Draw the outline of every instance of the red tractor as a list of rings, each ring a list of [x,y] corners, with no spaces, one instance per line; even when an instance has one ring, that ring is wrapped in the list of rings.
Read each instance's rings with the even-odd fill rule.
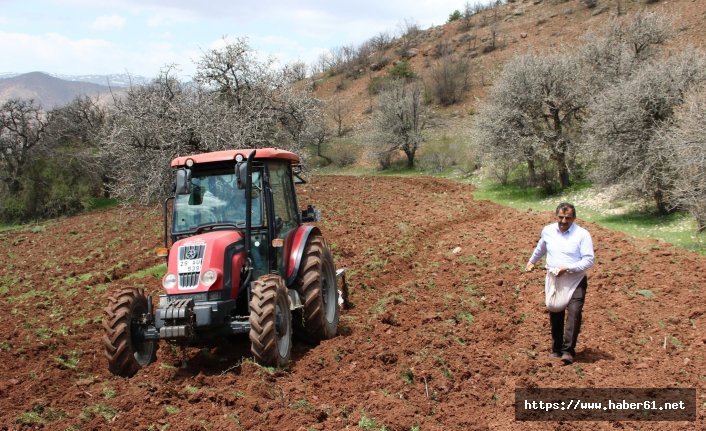
[[[229,150],[176,158],[170,164],[175,170],[174,196],[164,202],[164,227],[165,247],[160,253],[168,259],[167,273],[161,281],[166,294],[160,295],[156,311],[142,289],[127,288],[113,294],[105,311],[103,342],[109,369],[113,374],[128,377],[155,360],[159,340],[167,340],[183,345],[203,345],[228,335],[249,333],[252,355],[261,365],[281,367],[289,362],[293,331],[305,342],[313,344],[336,335],[345,289],[344,269],[336,270],[332,254],[318,227],[302,223],[320,220],[319,211],[310,205],[300,213],[294,183],[302,183],[300,159],[296,154],[278,149],[268,148],[255,150]],[[168,236],[168,202],[172,199],[171,230]],[[166,246],[171,235],[171,250]]]

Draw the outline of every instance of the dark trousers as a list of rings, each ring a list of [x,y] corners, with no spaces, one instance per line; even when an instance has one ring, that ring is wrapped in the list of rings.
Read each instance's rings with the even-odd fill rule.
[[[549,312],[552,335],[552,352],[561,353],[567,352],[575,357],[575,349],[581,325],[582,317],[582,310],[584,303],[587,286],[587,277],[584,277],[575,290],[566,309],[560,312]]]

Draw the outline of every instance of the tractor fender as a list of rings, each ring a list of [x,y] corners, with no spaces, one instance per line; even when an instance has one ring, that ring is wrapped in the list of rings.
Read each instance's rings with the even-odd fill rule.
[[[292,286],[296,280],[300,267],[302,258],[304,254],[304,249],[311,235],[322,234],[318,227],[309,225],[303,225],[289,233],[287,238],[285,250],[285,257],[287,264],[287,268],[286,272],[287,276],[287,285]]]

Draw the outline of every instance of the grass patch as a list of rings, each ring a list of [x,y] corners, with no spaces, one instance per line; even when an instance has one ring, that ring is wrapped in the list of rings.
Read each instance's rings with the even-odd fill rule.
[[[654,293],[650,290],[646,290],[638,290],[637,293],[643,296],[647,299],[651,299],[655,296]]]
[[[167,413],[167,414],[171,415],[179,413],[181,411],[179,407],[172,405],[165,405],[165,410]]]
[[[391,294],[382,298],[375,303],[370,309],[371,314],[376,317],[386,311],[389,303],[398,304],[405,303],[406,299],[402,295],[396,294]]]
[[[86,209],[87,211],[91,211],[110,208],[117,206],[120,202],[116,199],[112,198],[104,198],[94,198],[90,200]]]
[[[81,416],[81,420],[85,422],[92,420],[95,416],[100,416],[104,419],[106,423],[110,423],[118,414],[118,409],[108,405],[104,404],[98,404],[91,406],[89,406],[83,409]]]
[[[62,366],[68,369],[74,370],[77,368],[80,361],[80,354],[75,351],[71,351],[66,355],[54,356],[54,360]]]
[[[670,336],[669,340],[672,345],[676,348],[680,348],[682,347],[682,343],[675,337],[674,336]]]
[[[487,181],[477,181],[473,183],[477,188],[473,194],[476,199],[486,199],[502,205],[525,211],[529,209],[536,211],[554,211],[558,203],[562,201],[572,202],[576,205],[580,225],[582,220],[596,223],[609,229],[622,232],[634,237],[661,240],[682,248],[690,250],[706,255],[706,234],[696,234],[696,221],[686,213],[675,213],[668,215],[657,214],[652,207],[635,206],[635,202],[618,201],[610,202],[598,202],[590,201],[590,197],[595,195],[601,190],[591,187],[590,183],[582,182],[564,190],[559,194],[551,195],[538,188],[529,188],[512,185],[504,186]]]
[[[22,227],[22,225],[16,224],[12,224],[0,223],[0,232],[4,231],[9,230],[17,229]]]
[[[471,312],[467,311],[464,310],[457,313],[454,317],[455,322],[458,323],[464,322],[470,325],[474,322],[475,318]]]
[[[31,426],[36,425],[42,425],[62,419],[66,417],[66,414],[63,410],[51,408],[40,404],[35,404],[30,411],[25,412],[18,416],[15,422],[19,424]]]
[[[102,397],[106,399],[110,399],[115,397],[116,395],[116,391],[111,387],[108,386],[104,387],[101,393]]]
[[[526,210],[528,208],[539,210],[552,210],[555,208],[548,205],[542,205],[538,204],[547,196],[541,189],[520,187],[515,185],[502,185],[494,183],[481,181],[474,183],[476,190],[473,194],[476,199],[489,200],[500,204],[518,209]]]
[[[386,431],[389,429],[383,425],[378,425],[375,418],[371,418],[363,415],[358,423],[359,427],[364,430],[371,430]]]
[[[130,279],[148,277],[152,277],[161,280],[166,273],[167,269],[167,263],[163,263],[128,275],[124,279]]]
[[[314,409],[310,402],[305,399],[300,399],[289,405],[291,409],[297,410],[301,410],[305,412],[312,412],[315,410]]]
[[[184,389],[185,392],[192,395],[196,393],[200,390],[200,388],[192,385],[186,385]]]
[[[400,375],[403,381],[407,384],[413,384],[414,382],[414,376],[413,372],[409,367],[405,367],[401,372]]]

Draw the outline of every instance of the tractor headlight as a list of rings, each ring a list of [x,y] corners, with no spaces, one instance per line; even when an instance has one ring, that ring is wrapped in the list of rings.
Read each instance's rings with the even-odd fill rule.
[[[207,287],[209,287],[213,285],[216,281],[218,277],[218,273],[214,270],[210,269],[201,274],[201,283]]]
[[[164,277],[162,281],[163,287],[166,289],[173,289],[177,284],[177,278],[175,274],[169,273],[164,276]]]

